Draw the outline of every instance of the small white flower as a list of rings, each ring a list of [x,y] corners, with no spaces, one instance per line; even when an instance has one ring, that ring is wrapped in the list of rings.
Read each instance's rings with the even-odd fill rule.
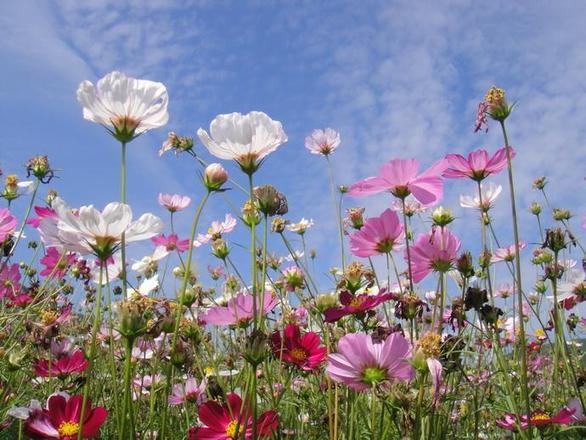
[[[312,219],[307,219],[303,218],[297,223],[293,223],[288,225],[287,228],[289,231],[294,232],[300,235],[303,235],[306,231],[308,229],[314,225],[314,223]]]
[[[468,196],[460,195],[460,206],[464,208],[477,209],[481,209],[485,211],[489,210],[493,205],[495,201],[498,197],[502,190],[502,186],[498,185],[493,182],[489,182],[486,186],[482,183],[480,184],[482,197],[482,205],[480,202],[480,198],[478,194],[472,196]]]
[[[289,262],[294,262],[300,259],[304,256],[304,252],[302,251],[298,251],[296,250],[291,254],[285,257],[285,260]]]
[[[311,134],[305,138],[305,147],[313,154],[324,155],[328,155],[334,151],[341,143],[340,134],[331,128],[327,128],[323,130],[319,129],[313,130]]]
[[[152,255],[143,257],[142,259],[135,262],[131,267],[131,269],[144,275],[145,272],[154,266],[156,262],[166,257],[169,253],[164,246],[157,246],[155,250]]]

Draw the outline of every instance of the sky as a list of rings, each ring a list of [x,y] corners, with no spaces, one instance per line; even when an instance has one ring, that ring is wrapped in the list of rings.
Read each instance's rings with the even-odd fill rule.
[[[161,158],[156,153],[169,131],[192,136],[220,113],[263,111],[282,123],[290,141],[272,154],[255,177],[257,184],[272,183],[287,195],[291,221],[312,217],[316,224],[307,234],[307,246],[318,251],[316,277],[324,282],[328,266],[340,264],[325,160],[306,151],[302,139],[315,128],[332,127],[341,132],[342,146],[331,156],[338,184],[349,184],[376,173],[381,164],[393,158],[418,158],[424,168],[450,152],[466,153],[481,147],[493,152],[502,145],[502,138],[494,123],[488,133],[473,133],[476,106],[492,84],[501,86],[518,106],[508,122],[511,143],[517,151],[515,165],[522,238],[534,245],[538,230],[526,207],[541,196],[531,188],[534,177],[549,176],[548,192],[555,206],[567,207],[577,216],[572,225],[583,236],[579,220],[586,212],[585,184],[586,143],[586,54],[582,42],[586,40],[586,3],[579,1],[362,1],[306,1],[36,0],[24,0],[0,4],[0,169],[23,176],[23,164],[33,154],[47,154],[59,177],[50,183],[72,207],[92,203],[99,207],[119,198],[119,145],[99,126],[84,120],[74,94],[80,81],[94,81],[113,70],[164,83],[169,91],[169,124],[138,138],[129,145],[128,200],[136,214],[151,212],[164,217],[164,211],[155,203],[158,192],[187,194],[197,202],[202,194],[195,163],[168,155]],[[447,181],[445,205],[453,208],[458,219],[455,228],[464,241],[477,241],[479,230],[476,213],[460,209],[457,196],[474,191],[472,182]],[[503,243],[512,244],[508,199],[502,195],[494,214]],[[345,206],[367,206],[367,215],[376,215],[389,205],[389,197],[384,195],[345,202]],[[205,209],[203,227],[231,210],[225,198],[219,196]],[[236,261],[245,261],[246,234],[242,227],[231,237]],[[183,213],[177,217],[178,227],[187,235],[190,213]],[[210,261],[208,249],[200,249],[196,257],[202,269]],[[130,251],[135,258],[152,249],[144,243]],[[233,177],[244,184],[244,176],[231,164],[225,164]],[[239,205],[243,195],[233,190],[226,198]],[[199,142],[195,151],[208,161],[213,159]],[[504,184],[504,174],[493,179]],[[22,201],[14,210],[25,209]]]

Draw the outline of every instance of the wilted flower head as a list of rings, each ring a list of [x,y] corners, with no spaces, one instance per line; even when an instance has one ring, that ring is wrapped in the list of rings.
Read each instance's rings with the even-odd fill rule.
[[[475,132],[484,129],[488,130],[487,117],[488,116],[497,121],[503,121],[511,114],[514,105],[509,105],[506,100],[505,92],[503,89],[493,86],[487,91],[483,101],[479,103],[476,120],[475,128]]]
[[[49,163],[48,156],[44,155],[38,155],[40,156],[35,156],[28,161],[26,166],[27,172],[27,177],[34,175],[40,182],[44,183],[48,183],[54,177],[54,172],[51,168]]]
[[[173,132],[169,132],[168,136],[166,140],[162,145],[159,151],[159,156],[161,156],[168,151],[173,151],[177,155],[183,152],[190,151],[193,147],[193,139],[189,137],[179,136]]]
[[[278,192],[276,188],[271,185],[264,185],[253,188],[253,195],[259,210],[264,214],[268,216],[283,215],[288,212],[287,198],[282,193]]]
[[[96,85],[86,80],[79,85],[77,92],[77,99],[82,104],[84,118],[104,126],[115,137],[122,142],[129,142],[137,136],[152,128],[157,128],[166,124],[168,120],[168,114],[167,110],[168,100],[167,90],[163,84],[156,82],[128,77],[123,73],[114,71],[99,80]]]
[[[221,159],[230,160],[235,160],[246,174],[252,174],[257,170],[264,158],[288,140],[280,122],[272,120],[269,116],[262,112],[253,111],[245,115],[238,113],[222,114],[217,116],[210,124],[210,134],[200,128],[197,133],[203,143],[208,149],[211,154]]]
[[[326,156],[330,154],[339,146],[341,141],[339,133],[330,128],[313,130],[311,134],[305,138],[305,147],[313,154],[323,155]]]

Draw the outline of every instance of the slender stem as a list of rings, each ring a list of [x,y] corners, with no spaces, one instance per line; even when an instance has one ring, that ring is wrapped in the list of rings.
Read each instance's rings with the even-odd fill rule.
[[[401,198],[402,206],[402,210],[403,220],[405,239],[406,249],[408,268],[410,292],[414,292],[411,256],[409,240],[409,234],[407,218],[405,211],[406,207],[405,202],[405,198]]]
[[[78,436],[78,440],[82,440],[83,426],[85,419],[85,414],[89,392],[89,387],[91,380],[96,353],[97,347],[97,334],[99,330],[101,315],[101,302],[103,282],[104,266],[104,262],[100,259],[100,265],[98,281],[98,286],[96,296],[96,305],[94,313],[94,319],[92,329],[92,334],[89,358],[89,364],[87,370],[87,377],[83,389],[83,395],[80,416],[80,424]]]
[[[129,337],[126,339],[124,369],[124,395],[122,417],[122,427],[120,433],[120,440],[123,440],[127,438],[135,438],[135,436],[126,436],[127,424],[127,415],[130,411],[130,406],[132,405],[131,390],[131,375],[132,367],[131,360],[132,356],[133,338]],[[134,426],[132,422],[130,426]]]
[[[126,204],[126,142],[121,142],[121,161],[120,184],[120,197],[121,203]],[[121,249],[120,247],[122,264],[120,279],[121,277],[123,294],[124,299],[128,299],[127,281],[126,258],[126,247],[125,232],[123,232],[121,238]]]
[[[346,262],[345,262],[344,239],[344,234],[343,227],[341,219],[341,199],[339,206],[336,202],[336,197],[335,184],[333,170],[331,162],[328,155],[326,155],[330,184],[330,189],[334,206],[335,214],[337,222],[339,235],[340,247],[341,251],[342,271],[345,272]]]
[[[254,220],[250,226],[250,232],[251,236],[250,243],[250,253],[251,275],[251,287],[253,298],[253,315],[254,329],[258,328],[257,327],[257,316],[258,312],[257,307],[257,294],[256,275],[257,271],[256,258],[256,216],[253,216],[255,220]],[[250,201],[254,210],[253,185],[253,173],[248,174],[249,180],[249,189]]]
[[[504,139],[508,166],[508,175],[511,204],[511,210],[513,222],[514,243],[516,256],[515,260],[517,296],[518,302],[519,326],[519,338],[521,354],[521,390],[525,406],[525,410],[528,417],[531,415],[531,409],[528,386],[527,373],[527,356],[526,337],[522,312],[522,303],[523,299],[519,242],[519,236],[514,184],[511,153],[506,129],[503,119],[500,123]],[[529,430],[529,432],[530,439],[533,436]]]

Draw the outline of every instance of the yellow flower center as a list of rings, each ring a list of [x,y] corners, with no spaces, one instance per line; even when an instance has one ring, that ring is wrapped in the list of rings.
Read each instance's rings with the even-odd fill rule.
[[[492,86],[488,91],[485,96],[485,101],[489,104],[496,105],[501,104],[505,97],[505,91],[501,88],[495,87],[497,86]]]
[[[233,420],[227,425],[226,430],[226,436],[233,439],[238,438],[241,436],[244,431],[244,427],[235,420]]]
[[[58,430],[59,434],[62,436],[72,436],[78,434],[79,430],[79,424],[74,422],[66,421],[68,422],[63,422],[59,425]]]
[[[18,182],[18,179],[16,175],[8,175],[5,180],[6,186],[16,186]]]
[[[301,348],[293,348],[290,352],[290,356],[294,359],[298,361],[306,360],[307,356],[307,355],[306,351]]]
[[[354,298],[349,304],[350,308],[351,307],[357,308],[361,306],[364,300],[361,298]]]
[[[45,325],[49,325],[54,324],[58,317],[55,311],[51,310],[46,310],[41,316],[41,322]]]
[[[550,419],[550,417],[545,413],[540,412],[533,415],[531,418],[532,421],[549,421]]]

